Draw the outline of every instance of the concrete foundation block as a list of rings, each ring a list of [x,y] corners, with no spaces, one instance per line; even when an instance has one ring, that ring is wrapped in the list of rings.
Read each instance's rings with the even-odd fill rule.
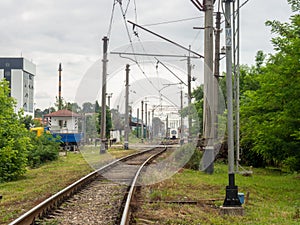
[[[244,214],[244,208],[242,207],[225,207],[221,206],[220,209],[220,214],[222,215],[237,216],[243,216]]]

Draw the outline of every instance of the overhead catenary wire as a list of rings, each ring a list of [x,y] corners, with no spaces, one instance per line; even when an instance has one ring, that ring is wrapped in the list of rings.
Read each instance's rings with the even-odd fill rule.
[[[131,24],[135,27],[136,26],[156,36],[168,42],[173,44],[174,45],[187,51],[188,52],[190,52],[200,57],[200,58],[204,58],[205,57],[197,53],[196,52],[189,49],[173,41],[158,34],[135,23],[131,21],[127,20],[127,22]]]
[[[124,11],[121,3],[120,2],[120,7],[124,22],[125,27],[127,34],[130,44],[130,47],[133,53],[135,52],[133,45],[132,38],[131,38],[128,26],[126,22],[126,15]],[[146,74],[144,70],[142,68],[137,59],[135,55],[134,56],[134,61],[138,67],[141,71],[142,73],[151,85],[156,89],[158,88],[152,83],[152,82]]]
[[[163,25],[167,24],[176,23],[188,21],[198,19],[203,18],[203,16],[199,16],[197,17],[187,18],[175,20],[160,22],[148,24],[143,24],[142,26],[146,27],[149,26],[147,27],[152,26]]]
[[[114,16],[115,6],[117,3],[117,2],[118,1],[114,0],[113,4],[112,9],[110,20],[107,34],[108,39],[110,39],[112,28],[113,20]]]

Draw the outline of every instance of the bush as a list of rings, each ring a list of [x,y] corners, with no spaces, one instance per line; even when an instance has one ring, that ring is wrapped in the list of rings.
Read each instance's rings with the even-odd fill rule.
[[[37,167],[46,162],[55,160],[58,158],[59,154],[59,144],[53,136],[49,134],[43,134],[42,136],[38,137],[36,137],[33,133],[32,136],[32,142],[33,148],[28,153],[28,165],[33,168]]]
[[[7,81],[0,81],[0,182],[9,181],[13,180],[22,175],[26,172],[27,160],[27,150],[31,148],[30,139],[27,134],[28,132],[25,128],[23,124],[21,124],[19,120],[21,113],[16,114],[14,111],[16,103],[14,99],[9,96],[9,89]]]
[[[289,157],[283,161],[283,168],[284,168],[289,171],[300,171],[300,159],[293,156],[291,157]]]
[[[201,159],[203,154],[200,150],[199,148],[195,148],[194,152],[190,159],[186,164],[184,167],[185,168],[195,170],[199,170],[200,164]]]

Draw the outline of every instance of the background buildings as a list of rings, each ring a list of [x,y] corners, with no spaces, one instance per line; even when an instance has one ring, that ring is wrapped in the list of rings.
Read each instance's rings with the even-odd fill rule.
[[[20,58],[0,58],[0,79],[4,78],[9,82],[9,86],[11,91],[10,96],[16,99],[17,102],[15,111],[17,112],[21,109],[25,110],[24,111],[24,115],[30,115],[34,118],[34,78],[36,74],[36,65],[21,56]]]

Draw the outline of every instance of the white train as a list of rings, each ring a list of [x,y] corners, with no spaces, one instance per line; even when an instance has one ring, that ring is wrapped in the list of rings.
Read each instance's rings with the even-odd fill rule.
[[[176,129],[170,129],[170,137],[169,135],[170,139],[178,139],[178,130]]]

